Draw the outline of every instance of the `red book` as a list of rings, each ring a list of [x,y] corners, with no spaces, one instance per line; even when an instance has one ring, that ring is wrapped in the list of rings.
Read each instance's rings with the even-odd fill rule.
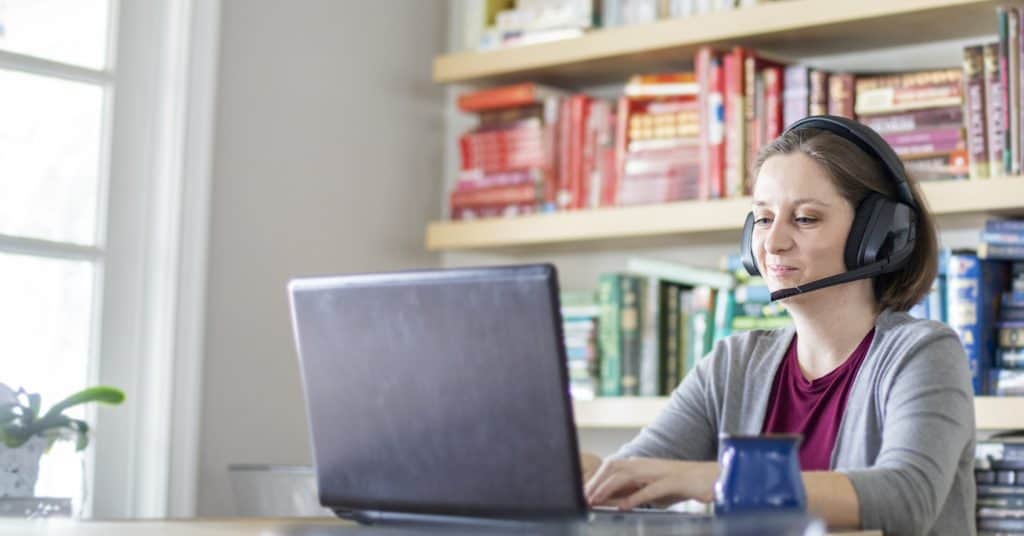
[[[724,176],[724,112],[723,108],[724,80],[721,60],[710,47],[700,47],[695,59],[695,70],[700,85],[699,106],[701,161],[702,198],[723,198],[725,191]]]
[[[538,212],[535,203],[514,203],[508,204],[461,207],[457,206],[450,208],[450,219],[455,220],[471,220],[483,218],[504,217],[512,217]]]
[[[537,186],[533,183],[468,190],[454,190],[449,195],[450,208],[496,205],[530,203],[537,203]]]
[[[605,185],[602,195],[602,206],[611,206],[616,205],[618,184],[621,180],[625,163],[628,143],[628,129],[630,110],[630,101],[628,97],[623,96],[618,99],[615,116],[616,122],[615,130],[614,163],[614,168],[611,179]]]
[[[784,72],[782,66],[770,65],[764,68],[763,73],[765,88],[765,113],[764,117],[765,125],[765,144],[771,143],[782,133],[783,125],[783,80]]]
[[[534,83],[523,83],[486,89],[460,95],[457,101],[458,108],[465,112],[475,112],[532,105],[551,97],[564,96],[565,92],[554,88]]]
[[[745,91],[744,76],[745,56],[749,54],[743,47],[736,47],[724,57],[724,78],[725,94],[724,98],[725,128],[724,150],[725,154],[725,198],[743,195],[747,164],[746,125],[744,105]]]
[[[584,208],[584,202],[586,198],[584,171],[584,145],[589,104],[589,98],[585,95],[574,95],[569,98],[570,104],[570,118],[571,124],[570,133],[571,137],[570,144],[571,158],[569,192],[571,197],[568,208],[575,209]]]

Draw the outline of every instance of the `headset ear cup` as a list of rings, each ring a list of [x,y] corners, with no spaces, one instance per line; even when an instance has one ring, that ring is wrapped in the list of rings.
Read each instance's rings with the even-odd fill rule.
[[[861,201],[856,210],[855,217],[846,241],[844,252],[844,260],[847,270],[852,270],[867,264],[864,257],[867,240],[876,229],[876,223],[881,205],[886,199],[878,193],[871,193]]]
[[[760,275],[753,249],[752,235],[755,218],[753,212],[749,212],[746,218],[741,239],[740,251],[742,263],[749,275],[756,276]]]

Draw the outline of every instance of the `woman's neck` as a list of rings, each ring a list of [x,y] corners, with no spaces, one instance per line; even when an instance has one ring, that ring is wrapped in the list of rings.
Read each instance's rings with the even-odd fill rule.
[[[843,363],[852,353],[874,325],[878,312],[870,280],[864,280],[817,291],[787,300],[786,306],[793,319],[798,336],[797,343],[798,360],[805,377],[811,380],[822,377]]]

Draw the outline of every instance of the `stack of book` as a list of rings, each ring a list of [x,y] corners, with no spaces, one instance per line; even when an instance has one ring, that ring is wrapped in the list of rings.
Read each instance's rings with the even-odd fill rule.
[[[700,113],[698,99],[700,85],[695,74],[686,72],[633,76],[625,87],[625,95],[619,99],[617,114],[619,124],[616,160],[621,163],[621,177],[610,184],[603,197],[606,204],[627,205],[667,202],[708,197],[700,178]]]
[[[461,169],[456,186],[449,194],[450,217],[455,220],[499,216],[510,216],[554,209],[555,199],[556,129],[560,108],[567,95],[562,91],[537,84],[527,83],[478,91],[461,95],[458,100],[460,110],[478,115],[477,126],[459,138]]]
[[[1019,437],[1005,437],[979,441],[975,453],[975,476],[977,488],[977,529],[981,532],[995,534],[1024,534],[1024,441]]]
[[[720,271],[649,259],[629,259],[625,273],[603,274],[600,279],[600,295],[601,315],[599,331],[601,396],[664,396],[670,394],[682,379],[711,348],[714,337],[714,311],[716,294],[733,286],[732,275]]]
[[[598,322],[601,311],[597,295],[594,291],[563,291],[560,297],[564,342],[566,351],[570,393],[574,399],[593,399],[598,391],[600,355],[597,342]]]
[[[997,342],[996,324],[998,320],[1000,297],[1007,288],[1009,276],[1009,263],[982,259],[973,250],[952,250],[947,259],[947,285],[946,306],[948,323],[958,334],[964,347],[972,375],[974,395],[989,395],[995,393],[993,383]]]
[[[878,132],[903,160],[909,174],[918,180],[966,178],[967,158],[963,111],[963,70],[958,68],[858,77],[855,82],[856,92],[855,111],[858,119]]]

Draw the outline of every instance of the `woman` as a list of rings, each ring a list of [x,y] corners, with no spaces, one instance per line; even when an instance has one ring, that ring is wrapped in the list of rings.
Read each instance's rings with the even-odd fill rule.
[[[936,230],[916,184],[908,183],[901,163],[886,143],[867,127],[845,119],[821,116],[800,121],[762,151],[754,170],[752,229],[747,229],[751,259],[771,290],[790,289],[855,269],[851,262],[868,263],[858,274],[874,273],[872,259],[851,261],[866,218],[854,218],[879,199],[898,205],[901,196],[912,219],[905,225],[916,233],[898,270],[793,295],[781,301],[793,319],[792,328],[738,334],[719,342],[672,394],[668,406],[638,436],[603,463],[595,455],[583,454],[587,498],[591,503],[629,509],[645,503],[667,504],[687,499],[710,501],[718,473],[718,434],[802,433],[800,457],[809,510],[833,527],[877,529],[896,534],[974,534],[975,492],[973,477],[974,423],[972,386],[966,357],[956,333],[942,323],[915,319],[904,313],[928,293],[937,271]]]

